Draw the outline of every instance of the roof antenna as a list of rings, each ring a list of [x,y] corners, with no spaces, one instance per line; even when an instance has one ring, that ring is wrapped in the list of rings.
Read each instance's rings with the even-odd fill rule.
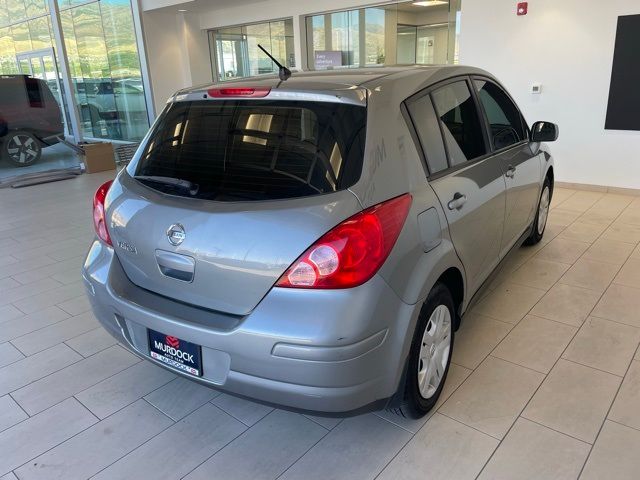
[[[292,73],[289,69],[278,62],[265,48],[258,44],[257,46],[278,66],[279,70],[278,76],[281,81],[286,81],[290,77]]]

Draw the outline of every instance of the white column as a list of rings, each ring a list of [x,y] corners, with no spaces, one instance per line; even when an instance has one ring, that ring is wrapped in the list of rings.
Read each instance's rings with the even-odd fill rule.
[[[80,117],[78,111],[72,80],[68,65],[67,53],[62,28],[57,0],[48,0],[55,43],[56,56],[60,66],[60,71],[66,95],[62,98],[66,100],[75,142],[78,143],[83,141],[83,136],[80,123]]]

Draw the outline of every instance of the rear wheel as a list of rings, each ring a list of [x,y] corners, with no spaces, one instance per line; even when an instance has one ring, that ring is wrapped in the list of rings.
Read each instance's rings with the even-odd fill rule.
[[[542,238],[545,231],[550,207],[551,195],[551,187],[549,178],[546,178],[544,182],[539,201],[538,208],[530,236],[524,242],[525,245],[536,245]]]
[[[15,166],[22,167],[28,166],[33,164],[39,160],[42,152],[42,148],[39,141],[32,133],[25,131],[15,131],[9,133],[4,139],[2,146],[2,152],[4,157]]]
[[[422,309],[412,343],[407,367],[403,398],[400,407],[395,410],[398,414],[412,418],[420,418],[430,411],[436,404],[444,386],[450,363],[453,346],[455,309],[451,293],[443,284],[437,283],[429,294]]]

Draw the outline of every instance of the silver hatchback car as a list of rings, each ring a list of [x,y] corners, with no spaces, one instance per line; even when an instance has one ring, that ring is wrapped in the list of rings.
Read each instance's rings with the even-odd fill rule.
[[[83,266],[83,276],[95,315],[109,332],[134,353],[186,377],[230,393],[289,408],[331,414],[387,408],[415,418],[432,409],[443,388],[451,358],[454,336],[463,316],[509,253],[524,243],[537,243],[544,233],[554,179],[552,158],[542,142],[557,139],[557,125],[538,121],[530,130],[515,103],[493,75],[473,67],[445,66],[297,73],[283,83],[273,76],[182,90],[170,99],[129,164],[114,181],[99,187],[94,199],[94,221],[97,234]]]

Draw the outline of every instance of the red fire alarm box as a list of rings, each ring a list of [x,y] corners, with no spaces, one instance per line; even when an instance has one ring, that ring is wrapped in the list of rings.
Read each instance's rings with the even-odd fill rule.
[[[526,15],[528,11],[528,2],[519,2],[517,5],[517,16]]]

